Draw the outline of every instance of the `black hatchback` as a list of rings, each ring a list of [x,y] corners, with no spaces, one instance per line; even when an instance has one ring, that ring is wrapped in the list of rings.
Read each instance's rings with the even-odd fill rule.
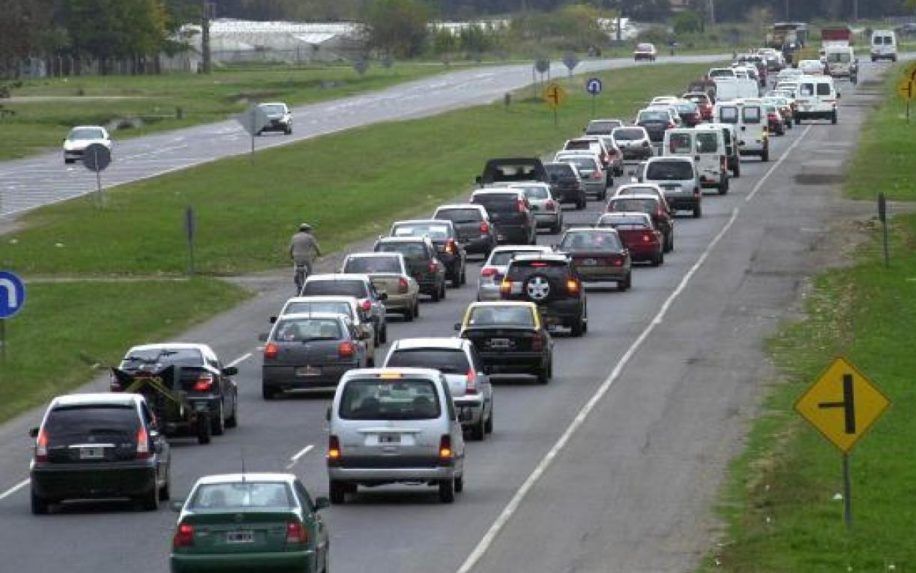
[[[570,258],[561,254],[519,254],[510,261],[505,277],[500,286],[500,295],[503,300],[526,301],[536,304],[547,326],[562,326],[570,329],[572,336],[578,337],[587,331],[588,318],[587,313],[587,301],[581,278]]]
[[[461,241],[455,224],[451,220],[432,219],[414,220],[398,221],[393,224],[390,231],[390,237],[428,237],[436,249],[438,258],[446,266],[447,276],[453,287],[458,287],[466,282],[466,250]]]
[[[472,204],[483,205],[497,229],[497,239],[500,244],[536,244],[536,220],[529,203],[523,192],[517,189],[505,188],[476,190],[470,200]]]
[[[577,209],[585,209],[587,200],[585,185],[577,171],[568,163],[563,162],[561,163],[548,163],[544,165],[545,169],[549,175],[552,195],[561,203],[574,203]]]

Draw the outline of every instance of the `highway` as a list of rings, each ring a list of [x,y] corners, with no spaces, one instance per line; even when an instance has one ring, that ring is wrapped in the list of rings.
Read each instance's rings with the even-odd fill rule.
[[[450,72],[398,85],[379,91],[294,108],[294,131],[292,136],[271,133],[255,139],[255,148],[260,150],[375,123],[431,116],[445,111],[487,103],[500,99],[508,92],[529,85],[532,81],[530,65],[503,65]],[[251,139],[234,118],[224,121],[120,141],[116,132],[111,135],[115,141],[112,153],[113,163],[102,175],[102,186],[106,188],[148,178],[226,157],[250,152]],[[24,159],[0,162],[0,217],[18,214],[43,205],[62,201],[96,191],[96,176],[78,163],[64,166],[60,150]],[[575,70],[579,74],[597,70],[636,66],[632,59],[582,61]],[[725,55],[661,57],[658,64],[711,62],[726,59]],[[565,77],[568,73],[563,63],[554,63],[551,69],[553,77]]]
[[[386,487],[362,493],[354,500],[327,510],[334,572],[422,573],[491,572],[670,572],[692,570],[713,542],[718,524],[712,509],[728,460],[740,451],[742,437],[770,371],[761,340],[794,311],[807,276],[835,257],[831,222],[863,208],[840,201],[831,177],[840,174],[878,90],[866,84],[880,66],[862,65],[862,94],[843,81],[839,124],[807,123],[772,141],[770,163],[747,159],[727,196],[706,195],[703,218],[677,217],[675,250],[660,268],[635,268],[631,292],[589,286],[589,333],[579,340],[557,335],[555,377],[547,386],[512,381],[495,386],[495,432],[484,442],[469,442],[464,491],[453,505],[440,505],[433,488]],[[326,396],[262,402],[257,337],[292,288],[287,278],[266,284],[252,301],[187,333],[183,338],[210,343],[227,362],[239,362],[240,426],[207,446],[177,439],[173,446],[173,495],[181,498],[200,475],[242,469],[295,472],[316,496],[328,492],[324,465]],[[165,509],[149,514],[120,503],[76,504],[38,518],[29,513],[28,487],[17,487],[27,475],[31,444],[25,429],[38,423],[42,408],[0,426],[0,569],[19,573],[59,571],[152,573],[165,571],[176,514]],[[468,286],[449,291],[446,301],[424,304],[418,321],[389,323],[389,340],[412,336],[449,336],[464,307],[475,298],[477,262],[468,270]],[[588,211],[566,211],[566,224],[592,224],[600,205],[590,201]],[[507,88],[494,76],[490,95],[467,96],[480,102]],[[557,236],[541,235],[541,243],[555,243]],[[103,378],[88,388],[105,389]],[[215,126],[199,128],[201,137]]]

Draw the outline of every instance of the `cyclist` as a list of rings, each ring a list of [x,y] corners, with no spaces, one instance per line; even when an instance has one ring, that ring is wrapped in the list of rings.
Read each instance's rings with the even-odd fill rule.
[[[311,272],[313,263],[316,257],[321,256],[320,248],[318,243],[312,233],[312,227],[306,223],[301,223],[297,232],[293,234],[290,242],[289,249],[290,258],[293,260],[295,267],[294,281],[297,288],[297,293],[301,292],[305,279]]]

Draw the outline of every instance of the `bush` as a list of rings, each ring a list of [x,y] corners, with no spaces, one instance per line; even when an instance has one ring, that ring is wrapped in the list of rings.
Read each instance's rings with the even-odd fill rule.
[[[704,24],[702,16],[697,12],[688,10],[677,14],[672,21],[674,32],[679,36],[693,33],[704,32]]]

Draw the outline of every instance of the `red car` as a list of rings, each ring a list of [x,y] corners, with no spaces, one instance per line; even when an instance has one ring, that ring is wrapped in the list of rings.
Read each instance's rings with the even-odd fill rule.
[[[673,104],[682,120],[684,127],[694,127],[702,121],[701,113],[697,105],[688,100],[680,100]]]
[[[641,212],[649,215],[655,228],[661,232],[663,239],[663,250],[668,253],[674,249],[674,222],[669,208],[660,189],[653,185],[639,184],[621,186],[621,187],[608,202],[606,208],[606,213],[625,212]]]
[[[658,266],[664,262],[664,239],[662,234],[654,225],[650,216],[642,212],[615,212],[602,215],[597,222],[596,227],[610,227],[616,230],[624,245],[629,250],[632,261],[648,261],[653,266]]]
[[[713,103],[709,95],[703,92],[688,92],[682,95],[683,99],[690,101],[696,105],[699,110],[702,120],[707,121],[712,121],[713,117]]]

